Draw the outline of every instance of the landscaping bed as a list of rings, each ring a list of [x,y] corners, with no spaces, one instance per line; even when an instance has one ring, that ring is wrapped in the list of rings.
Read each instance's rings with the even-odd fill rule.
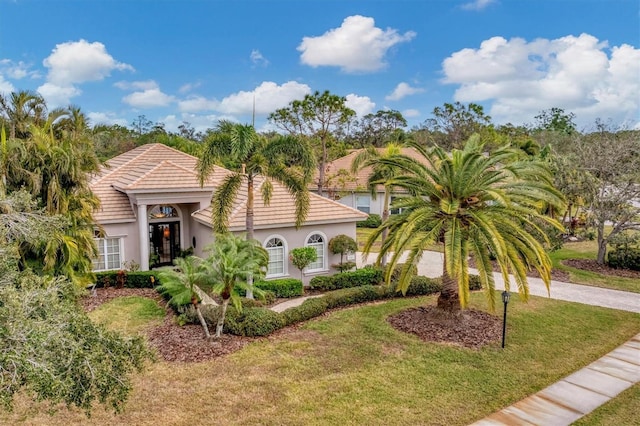
[[[627,269],[622,269],[612,268],[606,265],[599,264],[596,260],[590,259],[568,259],[561,261],[564,265],[575,268],[610,276],[622,277],[627,278],[640,279],[640,271],[638,271]]]

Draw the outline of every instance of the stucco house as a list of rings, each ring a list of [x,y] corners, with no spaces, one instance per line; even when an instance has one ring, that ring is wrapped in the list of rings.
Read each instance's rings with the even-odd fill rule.
[[[378,185],[376,189],[376,198],[372,197],[371,193],[367,187],[367,182],[372,172],[371,167],[365,167],[361,169],[355,174],[351,172],[351,168],[354,158],[365,149],[359,149],[351,152],[347,155],[328,163],[325,169],[325,173],[326,179],[323,188],[328,196],[344,205],[354,208],[364,213],[382,215],[384,202],[384,189],[382,185]],[[414,148],[401,148],[402,154],[420,161],[424,161],[423,157]],[[377,148],[380,153],[386,148]],[[317,187],[311,188],[310,189],[317,190]],[[392,209],[391,214],[395,213]]]
[[[195,170],[197,158],[161,144],[147,144],[111,159],[91,181],[91,188],[102,204],[93,216],[103,230],[103,234],[95,233],[100,255],[94,261],[94,271],[121,269],[127,261],[138,263],[142,271],[157,266],[168,265],[186,249],[192,249],[195,255],[206,256],[204,249],[214,239],[211,226],[211,197],[217,185],[229,171],[217,166],[208,181],[201,187]],[[355,239],[355,222],[366,218],[366,214],[332,200],[310,193],[310,210],[305,222],[299,229],[295,228],[294,199],[284,187],[274,182],[272,199],[268,206],[264,205],[260,196],[260,183],[255,184],[254,235],[269,253],[268,278],[293,276],[299,278],[299,271],[289,262],[289,250],[304,246],[316,247],[318,260],[305,269],[303,282],[307,283],[315,275],[333,273],[331,265],[339,262],[339,256],[330,255],[327,247],[328,241],[336,235],[345,234]],[[240,233],[245,232],[246,190],[237,198],[229,223],[230,231]]]

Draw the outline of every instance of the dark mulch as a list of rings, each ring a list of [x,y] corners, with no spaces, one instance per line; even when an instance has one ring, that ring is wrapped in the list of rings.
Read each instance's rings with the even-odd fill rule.
[[[476,349],[500,340],[502,335],[502,323],[501,319],[486,312],[470,309],[462,311],[456,315],[446,313],[434,306],[425,306],[406,310],[388,318],[388,322],[395,328],[401,331],[414,334],[424,341],[444,343]]]
[[[177,325],[173,313],[169,311],[162,325],[148,329],[147,334],[149,343],[163,360],[171,362],[201,362],[229,354],[242,348],[255,339],[246,337],[224,334],[220,339],[206,340],[202,326],[193,324],[181,326]],[[213,334],[215,329],[209,330]]]
[[[564,265],[609,276],[615,276],[629,278],[635,278],[640,279],[640,271],[636,271],[627,269],[620,269],[612,268],[606,265],[597,264],[597,261],[590,259],[567,259],[562,262]]]

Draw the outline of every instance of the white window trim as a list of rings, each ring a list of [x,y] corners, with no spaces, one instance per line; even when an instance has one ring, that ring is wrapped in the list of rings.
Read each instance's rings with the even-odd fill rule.
[[[267,244],[271,239],[277,238],[283,242],[283,272],[280,274],[269,274],[267,269],[267,274],[264,278],[279,278],[288,276],[288,266],[289,262],[288,257],[288,244],[286,239],[281,235],[277,234],[273,234],[265,238],[263,243],[263,247],[268,251]]]
[[[312,231],[305,237],[304,241],[305,247],[309,246],[308,243],[309,238],[314,235],[320,235],[323,239],[323,257],[322,261],[323,263],[321,268],[309,269],[305,267],[304,274],[312,274],[320,272],[324,272],[328,271],[328,239],[325,233],[318,231]]]
[[[106,239],[118,239],[119,252],[120,258],[120,264],[118,268],[106,268],[108,263],[106,258],[104,259],[105,269],[93,269],[93,272],[98,272],[118,270],[122,269],[125,261],[124,242],[124,235],[106,235],[102,237],[94,237],[97,245],[101,239],[106,245]],[[106,246],[104,252],[103,256],[107,256],[106,250]]]

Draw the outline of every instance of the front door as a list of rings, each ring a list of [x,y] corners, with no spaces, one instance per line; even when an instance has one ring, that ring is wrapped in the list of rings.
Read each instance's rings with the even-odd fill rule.
[[[149,266],[154,267],[172,265],[174,260],[180,252],[180,222],[168,222],[166,223],[153,223],[149,225],[150,257]]]

